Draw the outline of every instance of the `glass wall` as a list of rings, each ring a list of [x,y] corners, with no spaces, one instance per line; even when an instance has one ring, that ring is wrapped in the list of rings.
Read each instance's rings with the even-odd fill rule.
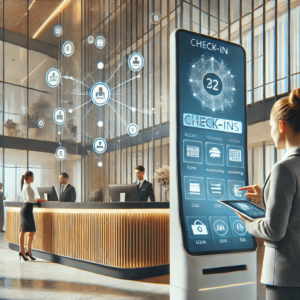
[[[170,66],[169,47],[170,35],[176,28],[183,28],[242,44],[247,52],[247,103],[250,108],[262,103],[265,108],[300,85],[300,54],[299,50],[300,12],[300,0],[185,0],[129,0],[121,1],[91,0],[19,1],[0,1],[0,112],[1,172],[0,177],[4,184],[5,195],[11,200],[19,200],[19,177],[29,168],[38,174],[35,185],[54,185],[59,191],[58,174],[63,171],[70,173],[70,183],[75,186],[79,201],[109,201],[108,184],[129,184],[135,181],[134,167],[138,164],[144,165],[146,170],[145,176],[154,186],[156,201],[169,201],[168,194],[163,187],[153,180],[154,171],[169,164],[169,146]],[[260,143],[248,149],[249,182],[262,184],[275,161],[282,155],[281,151],[273,151],[273,145]],[[97,106],[90,100],[90,91],[96,82],[103,82],[109,86],[111,95],[107,105]],[[48,70],[54,67],[60,71],[62,78],[58,88],[49,88],[44,77]],[[142,54],[145,66],[138,72],[132,71],[128,65],[128,57],[134,53]],[[66,111],[66,121],[62,126],[56,125],[53,119],[53,112],[59,106]],[[93,148],[93,141],[99,137],[105,138],[107,145],[105,153],[98,155]],[[95,39],[100,35],[106,39],[105,48],[99,49],[88,41],[89,37]],[[74,53],[67,58],[62,52],[62,47],[67,40],[74,44]],[[67,150],[66,160],[58,161],[55,157],[55,150],[60,145]],[[137,124],[139,131],[137,136],[128,136],[127,128],[130,123]],[[63,32],[59,38],[53,35],[55,25],[61,25]],[[39,129],[36,122],[41,117],[46,125]]]
[[[21,176],[28,170],[34,171],[35,179],[33,186],[37,196],[37,186],[55,186],[59,193],[60,187],[58,179],[60,172],[65,171],[70,173],[70,183],[75,186],[79,197],[77,201],[81,201],[81,168],[80,147],[81,129],[80,114],[68,115],[64,126],[57,126],[53,120],[53,112],[58,107],[62,107],[67,111],[70,105],[75,106],[81,103],[81,97],[72,94],[76,89],[76,83],[63,83],[57,88],[50,88],[45,79],[47,71],[51,68],[56,68],[63,74],[70,74],[80,78],[81,47],[79,45],[76,55],[69,60],[62,56],[60,49],[62,40],[72,39],[75,45],[80,44],[81,13],[78,5],[81,1],[67,1],[68,5],[61,6],[65,1],[56,0],[52,1],[33,1],[21,0],[17,2],[10,0],[0,1],[0,119],[0,141],[1,145],[0,162],[0,182],[4,182],[4,193],[7,199],[13,201],[21,201],[20,186]],[[68,154],[66,160],[62,162],[58,161],[55,156],[55,151],[58,146],[66,147]],[[61,40],[53,35],[53,27],[59,24],[64,28],[64,36]],[[40,128],[38,124],[38,119],[43,119],[45,125]],[[75,29],[77,41],[74,37],[73,29]],[[69,16],[67,20],[62,16]],[[57,14],[51,15],[57,10]]]

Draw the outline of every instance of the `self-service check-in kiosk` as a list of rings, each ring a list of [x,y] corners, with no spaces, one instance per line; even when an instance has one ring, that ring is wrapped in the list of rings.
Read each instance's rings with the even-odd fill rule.
[[[170,290],[171,300],[216,299],[228,300],[237,299],[250,300],[257,298],[257,284],[256,245],[255,240],[247,231],[245,225],[233,211],[217,202],[225,199],[238,200],[245,199],[245,193],[237,189],[248,184],[247,155],[246,81],[246,53],[240,45],[181,29],[172,32],[170,50],[171,54],[170,111],[170,160],[171,164],[170,227]]]

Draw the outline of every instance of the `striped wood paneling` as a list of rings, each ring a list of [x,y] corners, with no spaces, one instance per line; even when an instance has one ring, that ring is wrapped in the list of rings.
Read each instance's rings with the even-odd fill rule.
[[[128,210],[114,209],[110,210],[100,209],[96,210],[62,209],[52,209],[34,208],[34,214],[37,230],[32,247],[39,250],[73,258],[121,268],[131,268],[146,267],[169,264],[169,209]],[[18,244],[20,223],[20,208],[9,208],[6,216],[7,220],[6,227],[6,238],[8,242]]]

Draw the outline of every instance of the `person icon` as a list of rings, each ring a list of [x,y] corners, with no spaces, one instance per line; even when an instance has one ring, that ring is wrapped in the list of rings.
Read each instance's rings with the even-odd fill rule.
[[[58,36],[61,32],[61,30],[58,26],[55,30],[55,31]]]
[[[134,126],[131,126],[130,131],[133,135],[134,134],[136,130]]]
[[[66,45],[66,51],[67,53],[70,52],[70,46],[68,45]]]
[[[99,38],[97,41],[97,46],[99,47],[103,47],[103,40]]]
[[[140,65],[140,61],[139,61],[137,56],[136,55],[132,64],[138,66]]]
[[[97,149],[101,150],[101,149],[105,148],[104,147],[101,141],[100,140],[97,146]]]
[[[50,77],[50,82],[56,82],[57,80],[57,75],[55,73],[54,71]]]
[[[99,90],[96,94],[96,98],[99,99],[105,99],[105,92],[104,92],[102,87],[99,87]]]
[[[58,115],[56,117],[57,120],[63,120],[63,116],[61,111],[59,111]]]
[[[159,15],[158,14],[154,14],[153,19],[156,23],[159,19]]]
[[[58,157],[63,158],[64,156],[64,152],[61,148],[58,152]]]

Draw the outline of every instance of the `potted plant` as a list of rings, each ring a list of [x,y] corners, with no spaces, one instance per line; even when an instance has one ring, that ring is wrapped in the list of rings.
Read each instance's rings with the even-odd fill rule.
[[[166,165],[161,168],[155,171],[154,175],[153,176],[154,179],[163,186],[165,195],[165,201],[169,201],[168,192],[169,188],[170,174],[170,167]]]
[[[28,116],[28,126],[29,134],[29,138],[34,139],[36,139],[38,134],[38,130],[39,130],[37,123],[38,119],[37,118],[34,114]]]
[[[22,118],[22,125],[28,126],[29,133],[29,137],[32,139],[37,139],[38,134],[41,133],[41,129],[38,126],[38,119],[41,118],[46,122],[46,120],[50,120],[51,118],[50,102],[43,96],[41,96],[36,103],[32,104],[31,106],[29,115],[23,115]]]
[[[15,122],[11,119],[7,119],[9,120],[6,120],[4,124],[5,130],[5,135],[13,137],[17,137],[19,130],[18,131],[19,124]]]

